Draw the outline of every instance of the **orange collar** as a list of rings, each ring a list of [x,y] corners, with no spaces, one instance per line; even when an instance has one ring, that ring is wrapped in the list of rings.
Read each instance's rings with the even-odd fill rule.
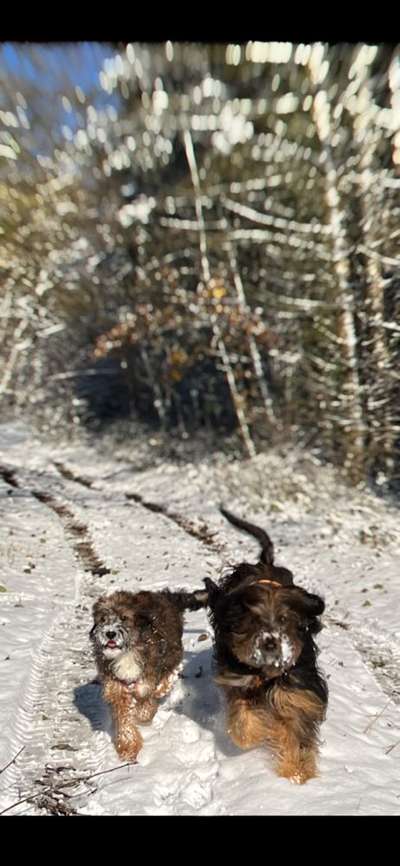
[[[282,586],[279,582],[268,579],[261,579],[257,581],[257,583],[262,584],[269,584],[275,586],[279,588],[282,588]]]

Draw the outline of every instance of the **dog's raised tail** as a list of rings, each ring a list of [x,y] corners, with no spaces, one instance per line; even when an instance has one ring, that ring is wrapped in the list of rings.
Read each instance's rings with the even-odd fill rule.
[[[262,548],[261,552],[260,561],[268,565],[273,565],[274,561],[274,546],[268,534],[263,529],[236,516],[220,505],[220,511],[225,518],[234,526],[246,532],[256,538],[259,542]]]
[[[208,593],[205,589],[201,589],[194,591],[184,591],[184,590],[172,592],[169,594],[171,599],[178,609],[182,612],[186,610],[196,611],[207,606],[208,598]]]

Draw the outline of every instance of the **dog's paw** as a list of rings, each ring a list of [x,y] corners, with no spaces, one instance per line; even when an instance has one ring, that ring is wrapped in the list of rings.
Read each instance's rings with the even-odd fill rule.
[[[115,744],[116,750],[120,759],[124,762],[136,763],[138,755],[143,744],[142,738],[138,731],[134,729],[134,731],[125,732],[117,737]]]
[[[282,766],[278,768],[278,775],[289,780],[292,784],[303,785],[308,781],[316,777],[317,773],[315,767],[311,762],[309,766],[287,766]]]
[[[137,759],[140,749],[118,748],[117,746],[117,752],[119,757],[122,762],[133,763],[137,763]]]
[[[305,776],[303,773],[299,772],[291,776],[289,780],[294,784],[299,784],[299,785],[303,784],[310,778],[309,776]]]

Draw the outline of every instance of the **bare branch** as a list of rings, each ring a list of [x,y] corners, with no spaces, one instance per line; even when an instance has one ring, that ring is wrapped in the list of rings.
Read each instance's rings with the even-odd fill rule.
[[[61,782],[55,786],[51,784],[45,789],[30,795],[15,802],[0,812],[0,816],[26,802],[33,801],[47,794],[47,793],[57,791],[66,786],[67,782]],[[85,776],[77,777],[69,782],[76,784],[82,781],[84,782],[96,777],[121,769],[127,766],[133,766],[135,762],[126,762],[126,763],[113,767],[103,771],[99,771]]]
[[[22,746],[20,750],[17,753],[4,767],[0,769],[0,774],[2,774],[7,768],[13,764],[25,748],[25,746]]]

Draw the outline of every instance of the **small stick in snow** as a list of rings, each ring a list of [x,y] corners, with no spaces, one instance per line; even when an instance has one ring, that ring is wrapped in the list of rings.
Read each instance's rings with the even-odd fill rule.
[[[385,750],[385,754],[389,754],[394,748],[400,744],[400,740],[399,740],[393,744]]]
[[[0,774],[1,774],[10,766],[15,762],[18,757],[22,752],[24,750],[25,746],[22,746],[22,747],[17,753],[9,762],[9,763],[4,766],[4,767],[0,769]]]
[[[383,714],[391,702],[391,697],[389,700],[381,711],[373,717],[372,721],[370,722],[364,730],[363,733],[366,733],[375,723]]]

